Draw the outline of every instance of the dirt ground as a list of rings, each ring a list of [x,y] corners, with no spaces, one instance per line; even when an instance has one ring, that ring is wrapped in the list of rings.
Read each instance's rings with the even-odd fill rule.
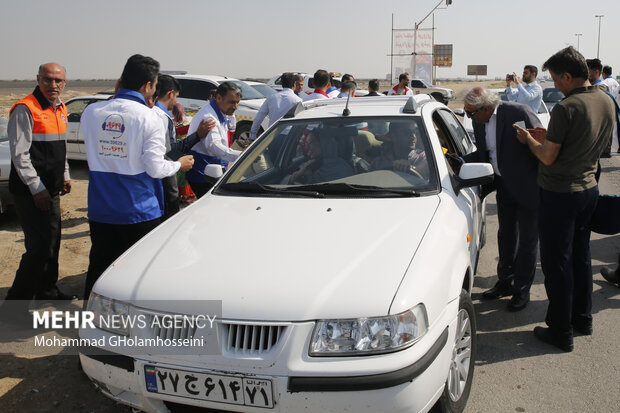
[[[0,355],[0,412],[128,412],[132,410],[102,396],[79,369],[77,357],[61,355],[41,357],[33,357],[26,354],[16,355]],[[69,161],[72,180],[72,192],[61,198],[62,222],[62,235],[58,286],[63,292],[75,294],[82,297],[90,247],[89,231],[87,217],[87,198],[88,170],[86,162]],[[15,211],[10,209],[0,217],[0,297],[4,297],[12,282],[24,250],[24,237]],[[19,99],[31,92],[32,88],[22,89],[0,89],[0,116],[7,118],[10,107]],[[461,101],[465,90],[477,85],[489,86],[492,82],[442,83],[442,87],[452,88],[457,94],[457,100],[450,103],[451,108],[462,107]],[[64,101],[76,96],[92,94],[105,89],[100,86],[75,89],[69,88],[61,95]],[[17,337],[23,341],[32,337]]]

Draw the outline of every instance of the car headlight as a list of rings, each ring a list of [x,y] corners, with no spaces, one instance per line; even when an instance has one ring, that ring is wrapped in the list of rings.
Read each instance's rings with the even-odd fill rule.
[[[94,314],[94,323],[97,328],[121,335],[125,336],[129,336],[129,304],[119,301],[94,293],[92,293],[89,299],[87,309]]]
[[[412,309],[396,315],[380,317],[349,319],[319,320],[315,326],[310,347],[310,356],[316,356],[369,355],[396,351],[409,346],[416,342],[426,333],[428,325],[426,311],[422,303]]]

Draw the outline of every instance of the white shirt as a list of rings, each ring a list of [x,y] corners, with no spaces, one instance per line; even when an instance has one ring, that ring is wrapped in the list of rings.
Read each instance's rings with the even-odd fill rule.
[[[534,113],[538,113],[539,108],[542,103],[542,89],[536,80],[524,86],[520,83],[517,86],[517,91],[513,90],[511,86],[506,86],[506,93],[508,100],[513,101],[527,105],[531,107]]]
[[[413,91],[409,88],[406,85],[404,88],[404,92],[400,92],[400,94],[398,90],[399,85],[396,85],[388,91],[388,96],[395,95],[413,95]]]
[[[318,99],[328,99],[329,97],[323,94],[314,92],[310,94],[309,94],[303,98],[304,103],[306,101],[308,101]]]
[[[267,115],[269,118],[269,126],[270,126],[285,115],[288,111],[300,102],[302,102],[302,99],[294,93],[292,89],[288,88],[284,88],[283,90],[268,97],[262,105],[254,119],[250,132],[250,139],[255,140],[262,123]]]
[[[487,149],[489,153],[489,160],[493,167],[495,175],[501,176],[498,166],[497,157],[497,138],[496,134],[497,126],[497,107],[489,120],[485,125],[485,138]]]
[[[618,99],[618,93],[620,88],[620,84],[613,78],[609,77],[602,80],[602,82],[608,86],[610,92],[614,97],[614,98]]]
[[[192,118],[188,132],[188,136],[196,132],[201,121],[209,119],[213,119],[216,123],[216,127],[211,130],[206,137],[192,147],[193,151],[206,155],[215,156],[229,162],[235,161],[242,152],[228,147],[228,138],[229,118],[224,115],[225,121],[220,123],[218,117],[210,103],[205,104],[193,118]]]

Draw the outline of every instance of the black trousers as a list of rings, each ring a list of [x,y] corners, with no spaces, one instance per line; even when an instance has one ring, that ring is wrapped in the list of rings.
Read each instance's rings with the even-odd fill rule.
[[[538,211],[536,206],[526,204],[523,200],[515,199],[507,189],[501,177],[496,176],[498,219],[498,245],[499,257],[497,269],[499,281],[507,283],[513,282],[515,293],[528,293],[532,284],[535,275],[538,245]]]
[[[60,245],[61,231],[60,200],[58,194],[52,197],[52,204],[50,210],[42,211],[36,207],[32,196],[28,194],[24,195],[13,194],[16,210],[24,235],[26,252],[22,256],[14,281],[7,294],[6,300],[31,300],[35,294],[55,287],[58,279],[58,258]]]
[[[173,175],[162,179],[163,190],[164,194],[164,214],[162,218],[162,222],[169,218],[173,215],[180,211],[178,186],[176,173]]]
[[[161,218],[134,224],[123,225],[100,223],[89,220],[91,242],[92,244],[89,257],[89,266],[85,286],[84,299],[87,300],[96,281],[107,268],[121,255],[129,248],[149,232],[159,225]]]
[[[552,192],[541,189],[540,222],[540,235],[541,263],[545,278],[545,287],[549,302],[545,321],[554,333],[571,340],[573,335],[572,323],[582,324],[591,323],[592,296],[593,284],[590,249],[590,219],[598,199],[598,186],[584,191],[565,193]]]

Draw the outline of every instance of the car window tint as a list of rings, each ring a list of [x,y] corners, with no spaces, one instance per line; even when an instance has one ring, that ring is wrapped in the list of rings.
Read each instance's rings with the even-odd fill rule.
[[[242,81],[236,80],[232,80],[228,82],[230,82],[235,84],[241,88],[242,94],[242,100],[257,99],[261,99],[265,97],[249,85],[246,83]]]
[[[265,97],[267,97],[277,93],[274,89],[267,85],[253,85],[251,86],[255,89]]]
[[[448,149],[448,153],[456,153],[461,157],[472,150],[472,144],[469,136],[458,119],[454,116],[452,112],[448,110],[437,110],[433,116],[433,122],[436,130],[442,142],[442,146]]]
[[[420,117],[375,117],[361,118],[280,121],[245,152],[243,156],[234,164],[230,173],[222,183],[254,182],[280,188],[293,188],[300,185],[334,183],[369,186],[383,188],[403,188],[430,191],[437,189],[436,167],[427,134]],[[381,131],[382,135],[377,135],[371,131]]]
[[[204,80],[184,79],[177,79],[181,86],[181,92],[180,90],[179,98],[193,99],[206,101],[210,100],[210,97],[217,87],[217,85],[209,81]]]

